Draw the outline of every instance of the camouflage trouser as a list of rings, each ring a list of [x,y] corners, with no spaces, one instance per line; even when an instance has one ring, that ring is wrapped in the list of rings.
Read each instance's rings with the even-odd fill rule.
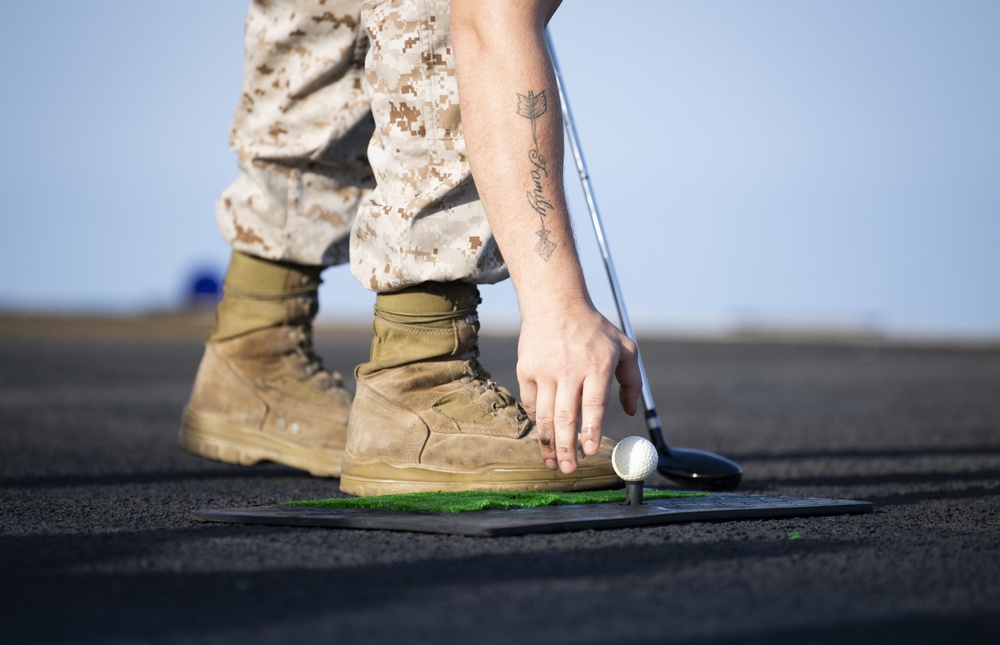
[[[465,154],[449,30],[449,0],[254,0],[248,12],[243,92],[230,135],[243,174],[219,198],[216,215],[223,234],[235,249],[260,257],[312,265],[334,265],[350,260],[352,273],[368,289],[385,292],[426,281],[462,280],[478,284],[499,282],[508,275],[481,207]]]

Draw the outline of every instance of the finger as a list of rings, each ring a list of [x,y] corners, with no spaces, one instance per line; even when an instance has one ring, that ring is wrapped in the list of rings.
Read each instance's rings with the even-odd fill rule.
[[[577,467],[577,440],[580,411],[581,388],[578,383],[564,381],[559,383],[555,401],[555,436],[557,456],[560,470],[566,474],[572,473]]]
[[[519,399],[522,406],[530,419],[534,422],[535,418],[537,391],[536,383],[532,380],[525,379],[523,380],[519,378]]]
[[[543,460],[549,469],[554,470],[558,468],[555,432],[553,417],[553,411],[555,404],[555,392],[553,387],[542,386],[538,388],[536,399],[535,422],[538,432],[540,452]]]
[[[628,337],[623,335],[622,337],[620,358],[615,372],[615,376],[621,386],[619,390],[619,400],[624,411],[631,416],[636,414],[643,384],[638,362],[638,351],[636,345]]]
[[[602,429],[610,391],[611,381],[611,374],[604,377],[592,373],[585,381],[581,400],[582,404],[581,411],[582,426],[580,431],[584,454],[591,456],[595,455],[598,451],[602,434]]]

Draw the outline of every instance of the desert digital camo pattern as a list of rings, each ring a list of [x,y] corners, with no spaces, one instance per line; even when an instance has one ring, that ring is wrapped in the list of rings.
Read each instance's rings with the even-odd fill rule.
[[[242,92],[233,123],[230,140],[242,172],[239,178],[224,191],[217,204],[217,220],[225,238],[238,250],[264,258],[314,265],[340,264],[347,261],[349,234],[359,202],[375,185],[365,152],[373,129],[367,97],[363,85],[366,40],[359,37],[361,0],[289,0],[273,1],[255,0],[248,9],[245,31],[244,78]]]
[[[371,42],[364,68],[376,127],[369,154],[378,185],[361,207],[351,240],[351,269],[355,277],[371,290],[389,291],[420,282],[462,279],[476,283],[493,283],[506,277],[506,271],[472,182],[461,125],[456,75],[449,29],[449,4],[447,0],[370,0],[363,5],[362,22]]]
[[[449,30],[449,2],[440,0],[255,0],[248,11],[243,91],[233,124],[230,143],[237,152],[241,175],[220,197],[217,208],[218,226],[235,249],[260,257],[312,265],[333,265],[351,261],[352,274],[368,289],[385,293],[425,281],[463,280],[477,284],[498,282],[508,275],[481,207],[466,158]]]

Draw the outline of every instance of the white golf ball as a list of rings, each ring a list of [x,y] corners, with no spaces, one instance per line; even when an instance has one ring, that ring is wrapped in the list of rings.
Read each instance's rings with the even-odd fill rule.
[[[658,454],[653,444],[647,439],[637,436],[630,436],[618,442],[613,451],[612,458],[613,467],[620,478],[625,481],[642,481],[649,477],[656,470],[658,463]]]

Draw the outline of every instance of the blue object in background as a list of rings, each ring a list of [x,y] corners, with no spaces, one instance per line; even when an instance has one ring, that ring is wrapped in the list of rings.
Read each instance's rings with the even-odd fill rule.
[[[222,297],[222,279],[219,272],[210,268],[203,268],[194,272],[189,280],[186,301],[190,308],[207,308],[214,307]]]

